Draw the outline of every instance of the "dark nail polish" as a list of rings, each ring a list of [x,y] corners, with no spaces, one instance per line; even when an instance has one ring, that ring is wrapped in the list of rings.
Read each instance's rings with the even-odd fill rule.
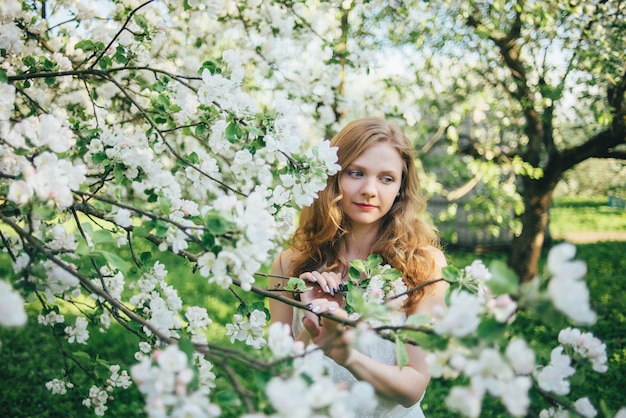
[[[338,288],[333,288],[333,293],[337,293],[338,292]]]
[[[306,306],[307,309],[311,309],[312,305],[312,303],[308,303]]]

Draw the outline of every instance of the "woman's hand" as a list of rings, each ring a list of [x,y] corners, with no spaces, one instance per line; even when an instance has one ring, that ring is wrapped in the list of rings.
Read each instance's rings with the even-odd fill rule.
[[[308,272],[302,273],[299,277],[304,280],[318,285],[320,291],[329,295],[333,296],[337,294],[342,288],[343,284],[343,280],[341,275],[337,273],[333,272],[320,272],[314,271],[312,272]]]
[[[353,337],[353,331],[348,329],[341,323],[329,318],[321,316],[313,317],[309,315],[305,315],[303,325],[309,334],[312,341],[323,350],[325,354],[339,364],[344,365],[348,363],[352,350],[350,344]],[[348,320],[348,314],[342,309],[336,301],[324,298],[313,299],[310,303],[310,313],[317,315],[323,313],[327,313],[344,320]]]
[[[340,274],[332,272],[307,272],[300,275],[300,278],[311,283],[310,290],[300,294],[300,301],[311,306],[309,310],[305,312],[305,318],[308,318],[312,321],[317,320],[317,313],[310,310],[314,308],[312,304],[315,299],[325,299],[329,301],[335,302],[338,307],[343,307],[344,303],[344,295],[338,292],[342,283]]]

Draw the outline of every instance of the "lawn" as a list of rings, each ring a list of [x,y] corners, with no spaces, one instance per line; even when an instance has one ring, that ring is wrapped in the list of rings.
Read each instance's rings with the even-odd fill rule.
[[[55,338],[48,328],[36,324],[36,313],[31,311],[29,326],[22,329],[0,329],[0,356],[3,366],[0,370],[0,417],[87,417],[87,410],[81,406],[82,397],[73,392],[63,396],[51,394],[44,386],[47,381],[63,374],[64,356]],[[601,400],[608,411],[614,411],[625,404],[623,397],[623,387],[626,382],[626,350],[624,340],[626,333],[626,297],[622,276],[626,270],[626,242],[617,241],[578,245],[577,258],[585,260],[588,266],[587,278],[593,306],[600,317],[592,332],[606,343],[609,360],[609,371],[600,377],[588,376],[587,386],[593,390],[578,396],[589,396],[596,406]],[[556,202],[552,215],[553,231],[570,228],[580,231],[621,229],[626,231],[625,211],[616,212],[599,199],[561,199]],[[115,325],[110,333],[91,332],[91,343],[85,347],[85,355],[100,362],[101,367],[94,372],[104,373],[106,362],[118,363],[127,368],[134,363],[133,354],[136,350],[138,338]],[[236,298],[229,292],[216,293],[199,277],[184,277],[173,272],[169,277],[179,277],[174,284],[181,294],[193,298],[194,302],[219,307],[218,312],[226,312],[226,306],[236,304]],[[109,417],[142,417],[142,400],[135,387],[127,391],[120,391],[117,400],[109,402]],[[448,382],[433,380],[423,401],[424,413],[429,417],[450,417],[454,415],[445,409],[444,400],[449,387]],[[558,329],[550,329],[538,324],[532,313],[520,314],[516,322],[524,334],[552,347],[556,345],[555,338]],[[450,251],[448,255],[451,263],[461,267],[476,259],[476,254],[464,251]],[[487,402],[482,416],[507,416],[494,402]],[[224,313],[214,320],[214,337],[223,332],[223,325],[228,319]],[[489,260],[506,258],[504,253],[479,254],[487,264]],[[5,258],[0,258],[0,274],[4,276],[10,267]],[[83,397],[88,388],[82,388]]]
[[[608,197],[592,197],[580,198],[562,197],[554,199],[551,210],[550,226],[550,230],[553,235],[559,236],[565,233],[582,232],[626,232],[626,209],[618,207],[608,206]]]

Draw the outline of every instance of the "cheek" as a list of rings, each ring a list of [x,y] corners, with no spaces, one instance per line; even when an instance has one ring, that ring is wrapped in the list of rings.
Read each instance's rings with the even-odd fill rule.
[[[391,188],[385,192],[388,199],[392,201],[392,202],[396,200],[400,191],[400,187],[393,187],[395,188]]]

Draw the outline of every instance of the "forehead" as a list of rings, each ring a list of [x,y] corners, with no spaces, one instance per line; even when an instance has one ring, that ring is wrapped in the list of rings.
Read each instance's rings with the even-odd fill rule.
[[[404,162],[400,153],[393,145],[388,142],[378,142],[369,147],[355,158],[349,166],[356,166],[373,170],[400,173],[404,172]]]

